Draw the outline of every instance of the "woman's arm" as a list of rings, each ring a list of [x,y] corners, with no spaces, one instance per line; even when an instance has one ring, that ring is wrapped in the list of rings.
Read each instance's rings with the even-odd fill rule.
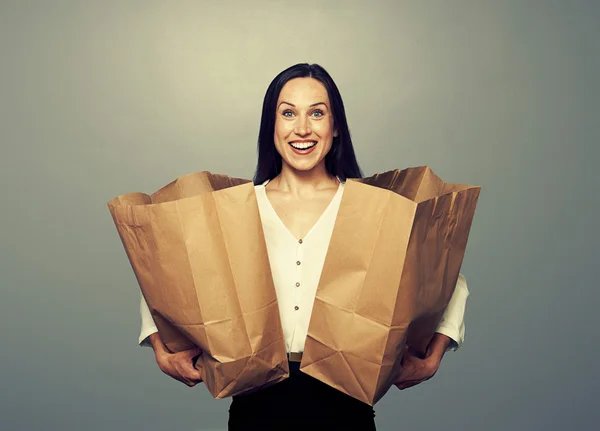
[[[445,352],[451,349],[457,350],[464,340],[464,317],[466,302],[469,293],[464,275],[460,274],[453,295],[433,337],[428,346],[425,359],[413,354],[407,349],[402,359],[402,372],[394,384],[401,390],[408,388],[427,380],[434,376],[439,367]]]
[[[201,372],[195,368],[195,357],[201,354],[202,350],[198,347],[176,353],[172,353],[168,350],[160,337],[158,330],[151,315],[150,311],[143,295],[140,292],[141,300],[140,298],[141,328],[138,343],[143,346],[149,346],[153,348],[157,364],[164,373],[190,387],[194,386],[198,383],[202,382]]]
[[[152,347],[152,345],[149,337],[150,335],[158,332],[158,330],[151,315],[150,311],[144,297],[140,291],[140,303],[141,325],[140,334],[138,340],[138,345]]]
[[[465,330],[464,316],[466,307],[466,303],[469,293],[465,277],[460,273],[456,285],[454,292],[442,318],[436,330],[437,333],[442,334],[450,338],[450,342],[445,350],[446,351],[451,349],[455,351],[461,346],[464,340]]]

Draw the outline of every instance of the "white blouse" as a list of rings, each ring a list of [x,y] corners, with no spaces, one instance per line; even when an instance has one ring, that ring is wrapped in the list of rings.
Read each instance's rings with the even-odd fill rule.
[[[319,219],[302,239],[295,238],[281,220],[268,199],[265,188],[268,181],[255,186],[255,190],[270,264],[277,297],[287,352],[302,352],[304,347],[311,314],[318,285],[344,188],[344,183],[340,182],[336,194]],[[449,345],[448,349],[456,350],[463,344],[465,331],[464,318],[466,303],[469,293],[464,276],[460,273],[455,290],[436,331],[450,337],[454,342]],[[140,308],[142,324],[138,342],[142,345],[150,345],[147,337],[157,330],[144,298],[141,294]]]

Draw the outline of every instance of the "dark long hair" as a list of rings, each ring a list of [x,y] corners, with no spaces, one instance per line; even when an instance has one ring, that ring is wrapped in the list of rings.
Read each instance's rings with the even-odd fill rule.
[[[318,64],[299,63],[288,68],[277,75],[270,84],[264,97],[258,141],[258,161],[253,181],[255,185],[261,184],[268,179],[273,179],[281,172],[282,164],[282,159],[275,146],[274,139],[275,118],[277,101],[282,88],[290,79],[311,77],[319,81],[326,87],[331,104],[334,121],[334,126],[337,130],[338,136],[333,138],[332,147],[325,158],[325,166],[328,173],[333,176],[338,176],[343,182],[348,178],[362,178],[363,174],[356,159],[348,126],[342,98],[336,85],[330,75]]]

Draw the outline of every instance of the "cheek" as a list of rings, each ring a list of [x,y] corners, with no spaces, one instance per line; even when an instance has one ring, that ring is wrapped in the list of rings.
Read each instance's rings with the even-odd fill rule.
[[[319,135],[324,137],[326,136],[329,138],[333,138],[333,125],[331,121],[327,122],[323,121],[315,125],[314,129]]]
[[[290,132],[290,126],[285,122],[280,121],[276,121],[275,123],[275,127],[274,131],[275,139],[280,138],[285,138]]]

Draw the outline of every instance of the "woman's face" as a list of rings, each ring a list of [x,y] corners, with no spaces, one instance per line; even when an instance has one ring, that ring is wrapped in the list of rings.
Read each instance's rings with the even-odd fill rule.
[[[274,137],[275,146],[282,158],[282,162],[299,171],[308,171],[322,164],[324,169],[324,158],[332,147],[333,138],[337,136],[337,132],[334,128],[333,117],[327,91],[321,82],[312,78],[296,78],[287,82],[281,90],[277,103]]]

